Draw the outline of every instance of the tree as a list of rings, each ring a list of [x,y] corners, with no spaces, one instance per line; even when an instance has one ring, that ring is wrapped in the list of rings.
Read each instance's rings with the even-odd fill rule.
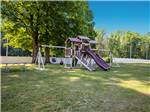
[[[105,43],[104,42],[106,37],[104,36],[106,36],[106,32],[104,30],[96,29],[95,28],[96,35],[95,40],[96,40],[98,44],[97,48],[100,49],[104,49],[105,45]]]
[[[110,37],[109,38],[109,46],[110,50],[112,50],[114,55],[118,57],[123,57],[140,58],[147,58],[148,60],[149,55],[148,50],[149,52],[149,45],[148,43],[150,42],[149,40],[149,36],[147,35],[142,35],[136,32],[127,31],[127,32],[122,31],[119,31],[111,33]]]
[[[32,49],[31,45],[32,41],[31,42],[32,37],[29,35],[28,34],[25,29],[26,28],[20,27],[22,28],[16,28],[15,24],[16,25],[14,22],[8,20],[4,20],[2,24],[3,24],[2,30],[5,34],[4,33],[3,39],[8,39],[9,41],[9,43],[6,43],[5,46],[8,46],[6,45],[11,46],[17,48],[23,48],[21,49],[26,50],[30,51]]]
[[[32,62],[34,62],[39,48],[41,44],[54,45],[64,45],[65,39],[71,36],[84,35],[91,37],[89,38],[94,38],[95,34],[94,29],[94,25],[92,13],[89,9],[87,2],[83,1],[52,1],[30,1],[32,2],[26,1],[3,1],[2,4],[2,15],[3,21],[7,19],[8,20],[12,23],[13,23],[13,29],[12,27],[13,32],[18,32],[18,36],[15,36],[15,33],[12,33],[7,31],[7,27],[4,27],[5,38],[9,38],[9,40],[17,40],[10,43],[9,43],[11,46],[29,49],[29,47],[27,46],[22,46],[23,44],[21,43],[27,43],[32,46],[32,53],[33,55]],[[46,60],[48,63],[49,59],[49,49],[45,48]],[[25,37],[31,38],[30,42],[26,41]],[[22,35],[24,35],[24,38],[22,38]],[[22,41],[17,41],[20,40]]]
[[[40,42],[44,44],[56,45],[60,45],[64,46],[65,41],[68,37],[80,35],[85,35],[90,36],[90,37],[94,35],[88,35],[91,34],[88,32],[93,32],[89,29],[84,28],[87,27],[91,27],[92,22],[91,21],[92,15],[88,15],[90,11],[89,11],[87,3],[83,2],[71,2],[65,1],[61,2],[55,1],[57,2],[42,2],[43,6],[42,8],[43,10],[43,14],[45,11],[44,19],[42,20],[46,23],[45,34],[41,35]],[[49,49],[47,48],[45,48],[46,57],[46,61],[50,60],[49,59]],[[87,22],[87,17],[90,18]],[[89,24],[89,22],[90,20],[91,24]],[[82,5],[82,8],[79,7]],[[84,10],[82,9],[83,7],[84,9]],[[45,26],[41,27],[44,28],[44,27]]]
[[[33,55],[32,62],[34,62],[38,51],[38,28],[40,27],[39,20],[39,6],[38,2],[29,2],[15,1],[11,2],[3,1],[2,4],[2,16],[3,20],[8,19],[10,21],[14,23],[15,29],[13,26],[13,31],[16,32],[20,29],[23,29],[20,31],[25,32],[27,32],[30,37],[31,35],[32,39],[33,46],[32,51],[33,49],[32,54]],[[21,42],[28,44],[27,42],[23,42],[27,39],[21,39],[23,40],[18,42],[17,43],[18,39],[22,38],[22,36],[14,36],[14,34],[9,34],[11,33],[5,32],[6,30],[7,32],[7,29],[3,31],[6,33],[10,36],[7,36],[7,38],[11,38],[12,37],[16,40],[14,44],[12,41],[12,43],[15,47],[19,45],[17,44],[23,43]],[[20,47],[22,48],[21,45]]]

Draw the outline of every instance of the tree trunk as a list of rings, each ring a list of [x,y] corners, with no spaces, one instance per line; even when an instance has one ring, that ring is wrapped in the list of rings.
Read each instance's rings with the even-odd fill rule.
[[[36,26],[34,25],[34,22],[33,21],[34,19],[33,19],[33,15],[30,15],[31,29],[32,29],[32,38],[33,38],[33,51],[32,51],[32,63],[35,63],[36,60],[37,54],[38,53],[38,48],[40,47],[38,46],[38,17],[37,18]],[[35,26],[35,27],[34,26]]]
[[[49,60],[50,56],[49,53],[50,55],[50,48],[46,47],[45,48],[45,64],[48,63],[50,63],[50,58]],[[50,35],[49,34],[47,29],[46,31],[46,35]],[[49,42],[48,36],[46,39],[46,42]],[[47,28],[48,29],[48,25],[46,26]],[[48,24],[48,21],[47,22]]]
[[[50,58],[49,60],[50,54],[49,56],[50,50],[48,47],[45,47],[45,64],[48,63],[50,63]]]
[[[35,62],[37,56],[38,50],[39,45],[38,47],[38,31],[36,29],[35,33],[34,31],[32,36],[33,38],[33,50],[32,54],[33,52],[32,59],[32,63],[36,63]]]

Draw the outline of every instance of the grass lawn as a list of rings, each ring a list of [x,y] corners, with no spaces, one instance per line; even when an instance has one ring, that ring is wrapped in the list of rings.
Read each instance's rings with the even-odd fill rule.
[[[13,70],[8,73],[2,72],[1,88],[2,94],[2,112],[63,112],[150,112],[150,65],[146,64],[121,64],[121,68],[113,68],[109,71],[98,70],[94,72],[90,72],[86,70],[80,69],[65,69],[60,65],[47,65],[48,70],[40,71],[30,68],[24,72],[19,70]]]

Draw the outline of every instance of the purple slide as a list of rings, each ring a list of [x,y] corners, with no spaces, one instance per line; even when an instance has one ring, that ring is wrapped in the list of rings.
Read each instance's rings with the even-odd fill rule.
[[[86,51],[94,60],[98,66],[104,70],[108,70],[110,68],[108,64],[100,57],[91,50],[88,48],[87,47]]]

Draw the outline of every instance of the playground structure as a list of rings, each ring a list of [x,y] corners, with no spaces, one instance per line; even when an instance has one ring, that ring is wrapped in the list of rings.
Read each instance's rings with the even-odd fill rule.
[[[74,68],[76,67],[78,62],[80,63],[80,67],[83,66],[89,70],[90,71],[96,70],[95,69],[94,63],[95,64],[97,64],[99,68],[100,68],[106,71],[107,70],[111,67],[98,55],[98,54],[93,51],[95,50],[92,50],[91,46],[92,44],[96,44],[96,41],[95,40],[91,40],[87,37],[81,36],[79,36],[75,38],[68,38],[65,43],[66,44],[65,49],[65,56],[66,60],[68,57],[70,60],[69,64],[65,64],[65,68]]]
[[[65,47],[63,46],[55,46],[45,45],[41,45],[41,48],[39,46],[39,49],[36,57],[35,64],[38,63],[38,68],[36,69],[43,70],[45,69],[44,62],[43,57],[42,59],[41,49],[42,47],[54,48],[65,49]]]
[[[82,36],[78,36],[74,38],[68,38],[65,42],[65,46],[57,46],[41,45],[41,47],[57,48],[61,49],[65,49],[65,68],[79,68],[83,67],[89,70],[90,71],[92,71],[96,69],[96,66],[94,65],[98,65],[98,67],[105,71],[111,68],[109,67],[112,66],[112,55],[111,51],[102,49],[92,49],[92,45],[96,45],[98,43],[94,40],[91,40],[87,37]],[[40,47],[39,50],[36,60],[37,63],[38,61],[38,69],[45,69],[44,62],[42,57]],[[96,51],[101,51],[108,52],[109,54],[110,61],[108,65],[106,62],[102,59],[102,57],[97,54]]]

